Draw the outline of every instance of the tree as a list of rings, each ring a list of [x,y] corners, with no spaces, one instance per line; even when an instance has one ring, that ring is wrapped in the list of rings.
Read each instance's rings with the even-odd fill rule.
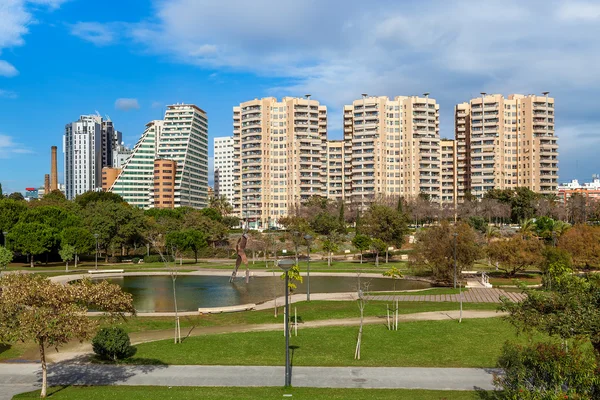
[[[57,348],[75,339],[84,340],[89,339],[98,327],[99,321],[88,317],[86,313],[89,308],[105,312],[111,318],[124,317],[124,313],[135,313],[131,295],[123,292],[119,286],[103,281],[93,284],[87,279],[67,285],[55,283],[39,275],[18,273],[6,275],[0,278],[0,336],[0,340],[9,343],[32,340],[38,345],[42,369],[42,385],[41,398],[45,397],[47,392],[47,375],[46,350],[50,347]]]
[[[8,198],[13,200],[20,201],[24,201],[25,199],[22,193],[18,192],[14,192],[9,195],[8,194]]]
[[[383,276],[391,277],[393,280],[393,289],[395,292],[396,288],[396,279],[399,279],[403,277],[402,273],[395,267],[391,267],[391,268],[384,272],[383,271]]]
[[[78,255],[88,253],[95,249],[95,239],[91,233],[87,228],[73,226],[75,227],[69,227],[61,231],[61,246],[70,245],[74,250],[75,267],[77,267]]]
[[[13,252],[9,250],[5,247],[0,246],[0,268],[2,269],[6,269],[8,265],[13,259]]]
[[[167,246],[176,246],[181,251],[192,251],[194,254],[196,264],[198,261],[198,251],[208,246],[207,238],[204,233],[194,229],[186,229],[178,232],[172,232],[167,235]]]
[[[596,226],[591,226],[583,224],[579,224],[574,226],[566,231],[558,240],[558,247],[568,252],[572,258],[574,266],[587,269],[600,267],[600,227]]]
[[[124,202],[123,198],[119,195],[115,193],[107,191],[89,191],[75,197],[74,202],[82,208],[85,208],[91,203],[102,201],[117,203],[122,203]]]
[[[529,267],[539,267],[543,261],[543,257],[542,253],[544,248],[543,242],[535,238],[529,238],[522,234],[517,234],[509,239],[497,241],[490,244],[487,249],[488,256],[493,261],[498,263],[500,268],[508,275],[513,276]]]
[[[563,343],[547,342],[530,344],[525,346],[505,343],[497,365],[505,372],[495,378],[494,383],[501,392],[496,392],[494,398],[501,399],[520,399],[535,400],[558,399],[596,399],[600,393],[599,378],[596,372],[598,365],[591,350],[576,340],[567,347]]]
[[[3,232],[10,232],[13,226],[17,224],[21,215],[26,211],[27,211],[27,207],[26,203],[6,198],[0,198],[0,234]]]
[[[362,265],[363,261],[363,252],[369,249],[371,245],[371,239],[369,236],[361,234],[356,234],[352,240],[352,243],[355,248],[360,252],[360,262]]]
[[[68,271],[68,269],[69,261],[73,260],[73,259],[75,255],[75,248],[72,246],[68,244],[62,244],[60,251],[59,249],[59,254],[64,263],[65,261],[66,263],[66,271]]]
[[[338,232],[342,230],[342,226],[340,225],[339,218],[336,218],[335,215],[331,214],[327,212],[320,212],[311,219],[309,223],[310,226],[314,232],[324,235],[329,235],[334,232]]]
[[[407,219],[405,215],[399,213],[394,209],[387,206],[376,204],[372,204],[361,222],[361,232],[369,235],[374,238],[378,238],[387,245],[393,245],[397,248],[400,248],[404,242],[404,237],[408,232]]]
[[[468,224],[461,222],[454,227],[444,220],[439,226],[435,226],[419,231],[417,235],[413,253],[413,264],[421,268],[430,269],[433,273],[433,277],[440,282],[448,283],[453,282],[454,274],[454,267],[455,239],[456,241],[456,248],[457,268],[459,272],[463,269],[472,267],[475,261],[482,257],[482,252],[477,233]]]
[[[50,250],[53,243],[53,231],[47,226],[38,222],[20,222],[8,233],[9,244],[13,250],[29,255],[30,259],[30,266],[34,267],[34,256],[42,254]]]
[[[328,258],[328,267],[331,267],[332,257],[332,253],[338,251],[339,247],[336,238],[331,236],[329,237],[323,241],[323,245],[322,246],[324,251],[327,252]]]
[[[209,207],[218,211],[218,213],[224,217],[232,213],[233,212],[233,208],[227,199],[225,195],[219,196],[213,196],[209,197]]]
[[[382,240],[378,238],[376,238],[371,241],[371,249],[374,251],[375,255],[375,266],[379,268],[379,256],[381,252],[387,251],[387,244]]]

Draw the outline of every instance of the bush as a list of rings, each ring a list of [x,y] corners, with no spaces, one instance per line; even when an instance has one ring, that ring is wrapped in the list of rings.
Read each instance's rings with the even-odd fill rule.
[[[135,349],[130,344],[130,338],[123,328],[118,327],[101,328],[92,341],[93,351],[102,359],[113,361],[130,357],[135,353]]]
[[[148,263],[152,263],[163,262],[163,258],[159,255],[146,255],[148,256],[144,256],[143,260],[145,264]],[[173,262],[174,258],[170,255],[166,255],[165,254],[164,259],[169,262]]]
[[[134,264],[138,264],[140,260],[140,258],[139,257],[136,257],[132,258],[132,263]]]
[[[110,256],[112,257],[108,257],[108,263],[113,264],[119,263],[121,262],[119,258],[120,257]]]

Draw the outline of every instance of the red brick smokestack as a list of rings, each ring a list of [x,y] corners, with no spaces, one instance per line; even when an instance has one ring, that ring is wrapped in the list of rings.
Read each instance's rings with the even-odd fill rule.
[[[45,174],[44,179],[44,193],[47,194],[50,192],[50,176],[49,174]]]
[[[50,191],[58,190],[57,168],[57,146],[52,146],[51,149],[51,164],[50,185]]]

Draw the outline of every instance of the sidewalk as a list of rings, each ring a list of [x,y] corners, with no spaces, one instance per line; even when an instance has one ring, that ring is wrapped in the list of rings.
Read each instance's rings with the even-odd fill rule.
[[[139,366],[97,365],[91,364],[59,363],[50,365],[48,375],[49,385],[96,385],[165,386],[270,386],[279,387],[284,385],[284,366],[278,366]],[[491,369],[467,368],[441,368],[339,367],[292,367],[292,385],[298,387],[349,388],[427,389],[432,390],[492,390],[493,374],[498,371]],[[41,378],[40,366],[36,364],[10,365],[0,363],[0,399],[10,399],[13,394],[30,390],[39,386]]]

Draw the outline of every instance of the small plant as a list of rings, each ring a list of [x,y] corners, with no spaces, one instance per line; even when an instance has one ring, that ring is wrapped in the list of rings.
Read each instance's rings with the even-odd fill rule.
[[[140,260],[140,258],[139,257],[135,257],[132,259],[132,263],[134,264],[138,264]]]
[[[93,339],[92,342],[93,351],[102,359],[116,362],[117,360],[126,358],[131,356],[135,353],[135,349],[131,346],[129,336],[122,327],[109,327],[107,328],[101,328]]]

